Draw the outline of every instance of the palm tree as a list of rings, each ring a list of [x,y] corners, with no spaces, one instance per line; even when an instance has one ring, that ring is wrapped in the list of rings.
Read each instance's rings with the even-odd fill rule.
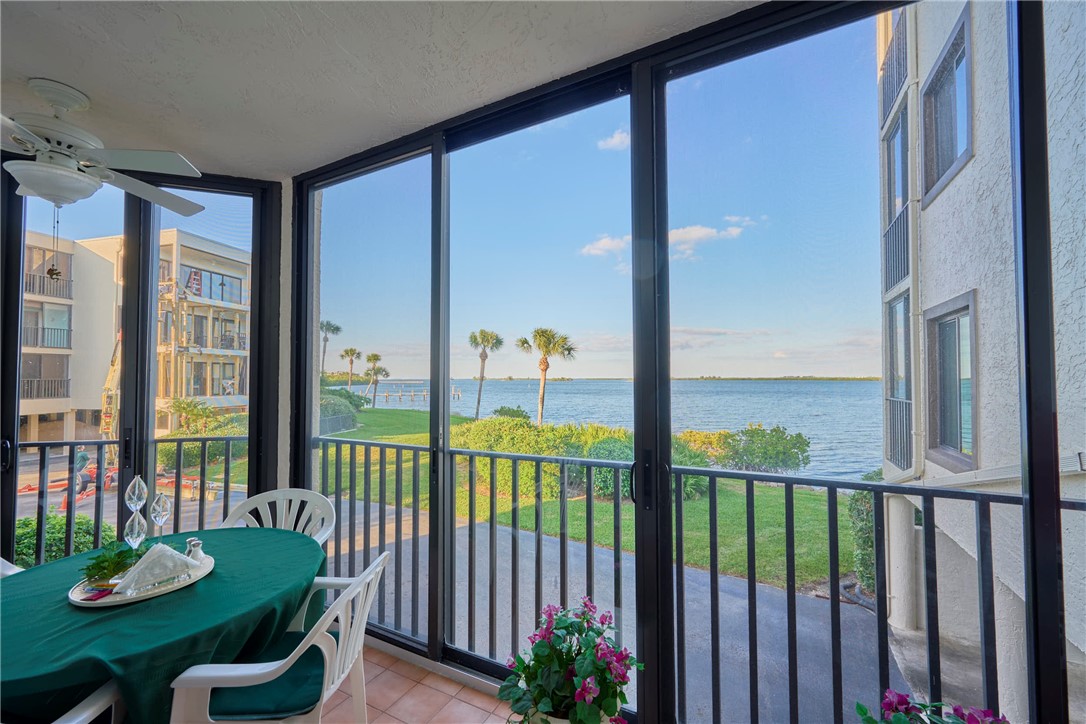
[[[541,356],[538,365],[540,372],[540,383],[538,400],[537,425],[542,424],[547,373],[550,366],[549,358],[553,356],[566,360],[573,360],[577,349],[567,335],[559,333],[552,329],[546,328],[537,328],[533,331],[531,341],[523,337],[517,340],[516,345],[520,350],[531,354],[533,350]]]
[[[375,407],[376,405],[378,383],[380,378],[387,378],[391,375],[385,367],[375,365],[364,372],[363,376],[363,380],[368,382],[372,385],[373,393],[371,407]],[[367,391],[370,389],[367,386]]]
[[[351,347],[344,349],[340,355],[340,358],[348,361],[348,384],[347,388],[350,392],[353,379],[353,365],[356,360],[360,360],[362,357],[362,353],[355,348]]]
[[[503,346],[504,340],[499,334],[485,329],[471,332],[469,336],[469,343],[472,349],[479,350],[480,368],[475,419],[479,420],[483,384],[485,379],[485,367],[488,356],[488,351],[497,351]]]
[[[214,414],[212,409],[203,401],[190,398],[173,398],[170,402],[170,411],[178,416],[178,429],[187,432],[205,432],[210,421]]]
[[[380,354],[372,353],[366,356],[366,362],[370,367],[371,371],[376,369],[382,358]],[[369,385],[367,386],[366,395],[369,396],[371,387],[376,387],[376,375],[372,373],[368,377]],[[387,373],[384,377],[388,377]]]
[[[327,350],[330,336],[339,334],[342,330],[341,326],[329,320],[322,320],[319,325],[320,330],[323,335],[323,346],[320,370],[322,376],[324,372]]]

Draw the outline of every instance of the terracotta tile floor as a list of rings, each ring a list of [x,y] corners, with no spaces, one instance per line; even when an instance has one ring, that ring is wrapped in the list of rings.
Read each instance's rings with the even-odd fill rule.
[[[511,712],[505,702],[500,702],[493,697],[375,649],[367,648],[363,652],[367,693],[367,711],[369,724],[425,724],[430,722],[457,724],[488,724],[492,722],[505,722]],[[350,695],[349,678],[325,706],[322,721],[330,724],[355,722],[354,705]]]

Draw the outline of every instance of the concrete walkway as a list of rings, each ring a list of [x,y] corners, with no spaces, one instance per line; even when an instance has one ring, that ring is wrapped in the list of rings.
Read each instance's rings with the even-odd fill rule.
[[[535,534],[496,525],[494,595],[496,603],[492,641],[491,630],[490,525],[460,520],[457,526],[454,587],[455,629],[449,633],[450,644],[502,662],[516,649],[522,649],[536,624]],[[380,598],[373,608],[372,619],[412,636],[412,599],[418,591],[418,638],[426,638],[428,556],[427,515],[420,511],[418,548],[411,537],[413,510],[403,510],[401,544],[395,543],[395,508],[385,506],[385,549],[394,553]],[[710,572],[686,567],[684,601],[686,681],[678,683],[688,722],[712,722]],[[829,599],[797,595],[800,720],[807,722],[833,721]],[[749,718],[747,600],[747,580],[720,575],[719,639],[721,696],[725,722],[743,722]],[[787,593],[771,586],[757,586],[759,673],[759,706],[762,722],[776,722],[788,720],[788,667],[786,629]],[[843,714],[846,721],[853,719],[857,699],[872,708],[880,702],[875,616],[867,610],[841,601]],[[599,608],[614,610],[621,623],[619,632],[623,643],[636,651],[635,556],[596,546],[591,594]],[[559,538],[543,536],[541,585],[543,604],[560,603],[561,555]],[[568,542],[568,601],[572,605],[588,592],[587,545]],[[366,541],[361,505],[356,508],[356,570],[361,572]],[[371,556],[378,555],[378,504],[371,505]],[[474,587],[469,576],[469,533],[473,529],[475,541]],[[518,597],[512,597],[514,534],[517,541]],[[908,688],[891,656],[891,687]],[[615,571],[621,573],[621,607],[615,607]],[[469,602],[474,597],[474,637],[469,636]],[[418,555],[418,586],[412,578],[413,557]],[[340,562],[343,576],[349,572],[345,553]],[[344,502],[340,514],[347,517],[349,510]],[[334,572],[335,558],[329,561],[329,573]],[[513,620],[517,621],[516,640],[513,636]],[[348,543],[345,529],[342,551]],[[396,571],[397,557],[400,565],[399,580]],[[397,606],[401,617],[396,626]]]

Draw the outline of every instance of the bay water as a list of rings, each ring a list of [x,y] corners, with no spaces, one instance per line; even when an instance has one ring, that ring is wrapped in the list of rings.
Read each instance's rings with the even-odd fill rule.
[[[854,479],[882,465],[882,384],[876,380],[789,380],[781,379],[725,380],[680,379],[671,381],[672,427],[674,434],[686,430],[738,430],[752,423],[785,427],[790,433],[801,432],[810,440],[810,462],[803,474]],[[554,379],[547,382],[544,415],[544,423],[594,423],[633,429],[633,384],[631,380],[581,379]],[[489,417],[498,407],[521,407],[535,420],[538,391],[538,379],[486,379],[480,414]],[[427,410],[430,402],[420,394],[429,387],[425,381],[391,380],[380,383],[377,408]],[[453,379],[452,414],[474,417],[478,381],[470,379]],[[354,391],[365,394],[365,385],[354,384]]]

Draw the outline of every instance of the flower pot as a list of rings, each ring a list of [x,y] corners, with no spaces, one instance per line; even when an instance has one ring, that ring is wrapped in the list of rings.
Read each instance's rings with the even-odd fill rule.
[[[531,724],[570,724],[570,719],[558,718],[538,713],[532,715]]]

